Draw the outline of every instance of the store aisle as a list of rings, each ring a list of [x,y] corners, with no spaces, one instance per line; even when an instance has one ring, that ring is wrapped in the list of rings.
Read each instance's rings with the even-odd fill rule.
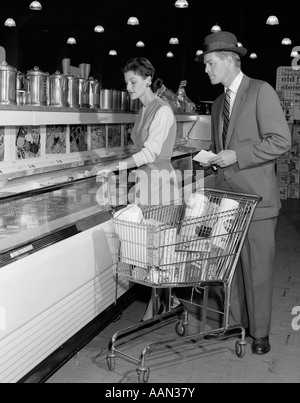
[[[162,348],[158,348],[147,357],[147,364],[150,368],[150,376],[149,383],[249,383],[300,383],[300,328],[300,298],[300,200],[283,200],[283,207],[278,221],[277,232],[277,250],[274,291],[272,327],[270,337],[272,349],[269,354],[262,356],[253,355],[250,348],[251,339],[247,339],[246,355],[242,359],[237,357],[235,353],[235,338],[220,342],[204,341],[197,343],[179,341],[171,344],[163,344]],[[106,361],[107,348],[110,338],[114,332],[138,322],[142,316],[145,308],[146,300],[138,300],[127,308],[119,320],[111,324],[96,337],[45,382],[50,383],[139,383],[135,363],[121,357],[117,357],[115,369],[112,373],[108,369]],[[165,325],[140,336],[133,335],[121,341],[122,345],[122,350],[135,357],[139,357],[142,350],[147,344],[154,341],[171,339],[175,337],[174,324]],[[196,315],[192,313],[190,331],[197,332],[199,328],[199,322]],[[293,308],[299,306],[298,314],[292,314]],[[292,327],[293,318],[296,326]]]

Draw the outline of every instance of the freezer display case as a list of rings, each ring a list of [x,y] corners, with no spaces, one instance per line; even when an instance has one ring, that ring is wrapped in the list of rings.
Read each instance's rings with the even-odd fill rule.
[[[93,216],[94,218],[93,224],[109,217],[110,203],[105,191],[106,187],[105,182],[99,182],[96,177],[90,177],[77,180],[71,182],[22,193],[14,194],[0,198],[0,266],[7,264],[12,260],[21,256],[22,252],[22,245],[31,245],[24,248],[23,253],[29,253],[46,246],[47,242],[41,242],[41,238],[48,238],[49,243],[56,242],[61,238],[57,234],[62,233],[72,235],[80,231],[80,225],[88,229],[88,223],[83,224],[87,219],[90,223]],[[105,216],[102,214],[106,212]]]
[[[115,200],[116,192],[125,192],[119,185],[114,190],[114,184],[93,176],[61,184],[4,196],[0,198],[0,383],[15,382],[19,380],[86,325],[114,304],[116,287],[114,269],[117,248],[112,221],[111,197]],[[118,297],[122,296],[130,287],[127,281],[118,286]]]

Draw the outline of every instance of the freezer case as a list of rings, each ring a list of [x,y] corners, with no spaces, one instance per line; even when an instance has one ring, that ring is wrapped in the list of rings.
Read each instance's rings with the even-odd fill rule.
[[[114,269],[116,249],[110,201],[105,183],[94,177],[89,177],[63,184],[10,195],[0,198],[0,383],[17,382],[58,348],[102,312],[114,303],[115,291]],[[119,286],[118,297],[129,289],[128,281]]]

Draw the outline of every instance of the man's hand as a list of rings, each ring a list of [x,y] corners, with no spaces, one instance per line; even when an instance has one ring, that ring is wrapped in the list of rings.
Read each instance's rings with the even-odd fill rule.
[[[232,165],[236,162],[237,162],[236,152],[233,150],[222,150],[220,153],[210,159],[209,162],[212,165],[216,165],[222,168]]]

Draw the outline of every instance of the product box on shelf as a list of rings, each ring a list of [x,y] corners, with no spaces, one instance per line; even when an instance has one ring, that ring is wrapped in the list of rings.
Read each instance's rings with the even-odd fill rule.
[[[300,186],[296,186],[293,185],[289,186],[288,193],[288,198],[296,199],[300,199]]]
[[[292,158],[290,161],[290,172],[295,173],[300,173],[300,158]]]
[[[300,124],[294,124],[292,136],[292,145],[300,147]]]
[[[290,155],[286,156],[284,155],[277,158],[277,163],[280,164],[290,164],[290,159],[291,159]]]
[[[279,195],[280,199],[287,199],[288,197],[288,186],[278,186]]]
[[[291,158],[300,158],[300,146],[292,146],[290,150],[290,154]]]
[[[290,179],[289,184],[291,185],[295,185],[299,186],[300,184],[300,173],[295,173],[291,172],[290,175]]]
[[[283,161],[285,162],[277,161],[277,165],[276,170],[277,168],[277,173],[280,174],[288,173],[290,170],[290,159],[289,162],[286,162],[286,160]]]
[[[282,172],[277,172],[277,182],[278,186],[288,186],[290,182],[290,174],[289,172],[285,172],[281,173]]]

